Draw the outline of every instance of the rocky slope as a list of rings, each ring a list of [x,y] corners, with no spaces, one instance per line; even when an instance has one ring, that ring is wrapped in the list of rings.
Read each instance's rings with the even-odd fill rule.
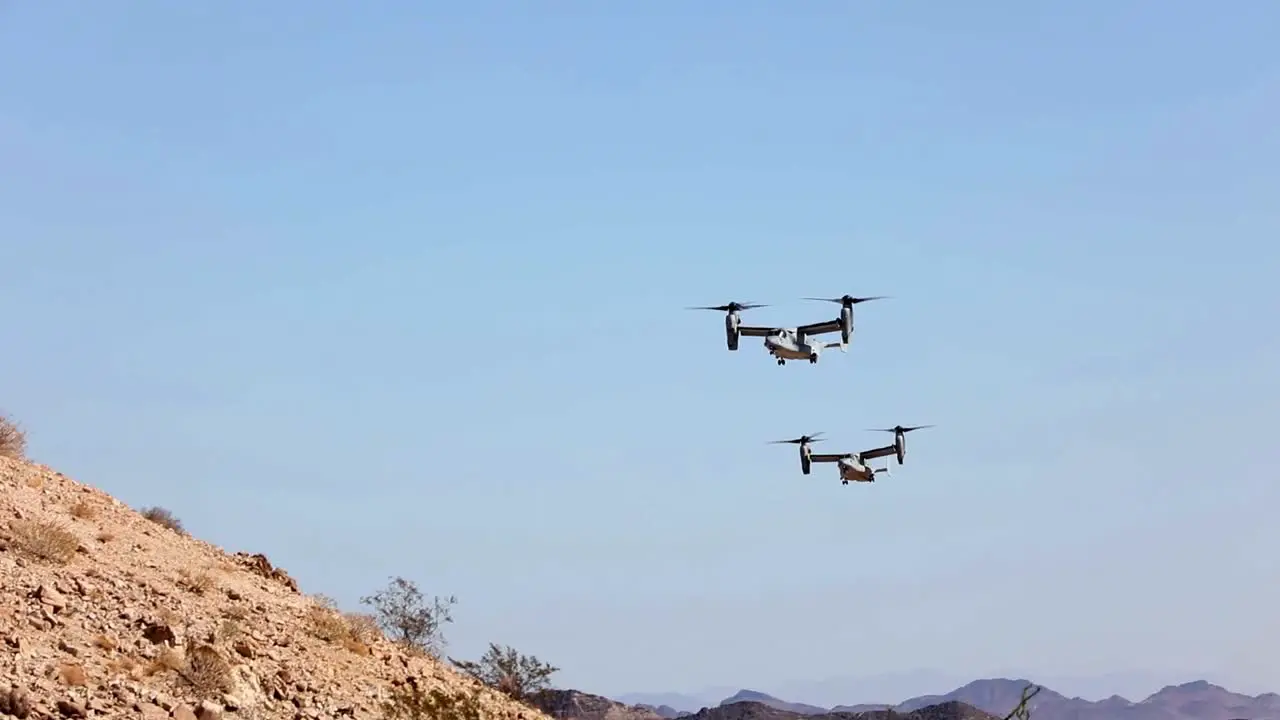
[[[479,720],[548,720],[543,713],[510,700],[430,658],[401,650],[359,617],[346,616],[301,593],[293,580],[262,555],[228,554],[217,547],[150,520],[101,491],[76,482],[46,467],[0,457],[0,718],[100,718],[161,719],[381,718],[381,705],[394,689],[414,686],[478,700]]]
[[[564,690],[554,689],[539,692],[530,700],[538,707],[557,720],[662,720],[662,716],[653,708],[646,706],[633,706],[624,704],[605,697],[574,690]]]

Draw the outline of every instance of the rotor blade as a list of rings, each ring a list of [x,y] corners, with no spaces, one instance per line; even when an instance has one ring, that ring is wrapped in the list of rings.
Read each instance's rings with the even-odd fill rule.
[[[812,435],[807,435],[792,439],[786,440],[769,441],[769,444],[801,444],[807,442],[817,442],[825,440],[820,436],[825,433],[819,432]]]
[[[881,296],[855,297],[847,295],[837,298],[825,298],[807,297],[802,299],[817,301],[823,301],[841,304],[847,304],[851,305],[874,300],[890,298],[892,296]]]
[[[897,432],[909,432],[915,430],[936,427],[933,425],[922,425],[918,426],[912,426],[906,427],[902,426],[898,426],[890,428],[879,428],[865,429],[868,431]]]
[[[735,301],[723,305],[715,306],[697,306],[685,307],[688,309],[711,310],[725,312],[745,310],[769,306],[766,304],[746,302],[748,303],[740,303]]]

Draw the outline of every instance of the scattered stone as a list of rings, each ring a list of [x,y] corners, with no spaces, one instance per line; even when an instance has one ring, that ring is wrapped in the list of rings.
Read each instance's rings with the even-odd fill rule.
[[[32,711],[32,704],[29,693],[15,686],[6,691],[0,693],[0,715],[6,714],[22,720],[29,717]]]
[[[67,700],[58,700],[56,706],[59,712],[63,717],[72,718],[86,718],[88,713],[86,708],[82,704]]]

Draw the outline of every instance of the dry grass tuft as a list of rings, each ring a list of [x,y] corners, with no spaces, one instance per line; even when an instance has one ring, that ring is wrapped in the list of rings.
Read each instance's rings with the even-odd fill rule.
[[[160,507],[150,507],[142,509],[141,513],[146,519],[185,536],[186,532],[180,520],[168,510]]]
[[[140,666],[137,660],[130,656],[121,656],[112,659],[107,666],[108,670],[114,674],[135,677],[142,674],[138,672]]]
[[[25,433],[19,425],[6,416],[0,415],[0,456],[18,460],[25,459],[27,443]]]
[[[235,621],[247,621],[252,615],[248,608],[240,605],[236,605],[228,608],[222,612],[225,617]]]
[[[180,570],[180,577],[177,584],[184,589],[197,595],[203,595],[213,588],[217,582],[214,577],[209,571],[201,571],[197,573],[193,573],[185,569]]]
[[[480,703],[476,695],[472,694],[451,695],[439,689],[425,690],[416,678],[410,677],[407,682],[395,685],[392,690],[390,699],[382,704],[382,717],[388,720],[479,720],[483,715]]]
[[[80,665],[74,664],[64,664],[59,668],[58,673],[59,680],[65,685],[69,686],[78,687],[86,686],[88,682],[86,674],[84,670]]]
[[[171,608],[162,606],[156,610],[155,617],[156,622],[174,629],[178,628],[181,624],[182,618],[176,611]]]
[[[214,636],[217,642],[229,642],[242,634],[243,630],[242,621],[235,619],[224,619],[219,625]]]
[[[113,652],[118,646],[117,641],[113,638],[104,634],[98,634],[93,640],[93,645],[107,652]]]
[[[324,607],[312,607],[308,612],[308,619],[312,634],[316,637],[327,642],[339,642],[350,634],[344,619],[336,610]]]
[[[185,664],[179,671],[180,676],[199,693],[209,695],[231,691],[231,666],[214,647],[207,645],[199,645],[192,648]]]
[[[98,509],[93,505],[85,501],[81,500],[71,507],[70,512],[73,517],[83,520],[92,520],[96,518],[98,514]]]
[[[11,521],[10,526],[14,542],[18,550],[34,558],[65,565],[75,556],[79,547],[79,540],[74,534],[56,524],[23,519]]]
[[[344,617],[353,636],[358,640],[367,644],[371,644],[385,637],[374,616],[361,613],[345,613]]]
[[[179,652],[172,648],[165,648],[160,653],[149,665],[145,670],[145,674],[149,676],[169,672],[181,670],[184,665],[184,661],[183,657]]]
[[[307,618],[313,635],[322,640],[339,645],[351,652],[360,655],[372,655],[372,644],[383,635],[375,619],[369,615],[354,613],[344,613],[339,610],[335,601],[325,595],[313,595],[316,605],[308,610]]]
[[[40,475],[30,475],[25,478],[24,483],[30,488],[38,490],[42,489],[44,486],[44,477]]]

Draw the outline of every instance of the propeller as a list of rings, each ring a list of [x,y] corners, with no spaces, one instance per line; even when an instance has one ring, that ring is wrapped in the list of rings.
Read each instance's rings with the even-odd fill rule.
[[[749,302],[745,303],[740,303],[735,301],[719,306],[699,306],[687,307],[686,309],[712,310],[724,312],[736,312],[744,310],[768,306],[765,304],[753,303]]]
[[[926,425],[905,427],[900,425],[898,425],[892,428],[884,428],[866,429],[869,431],[879,431],[897,433],[905,433],[916,430],[921,429],[934,427],[934,425]]]
[[[770,444],[803,444],[821,441],[825,439],[818,436],[824,435],[821,431],[812,435],[802,435],[801,437],[787,440],[770,441]]]
[[[822,298],[806,297],[807,300],[833,302],[841,305],[847,307],[860,303],[873,300],[890,298],[888,296],[854,297],[846,294],[838,298]]]

